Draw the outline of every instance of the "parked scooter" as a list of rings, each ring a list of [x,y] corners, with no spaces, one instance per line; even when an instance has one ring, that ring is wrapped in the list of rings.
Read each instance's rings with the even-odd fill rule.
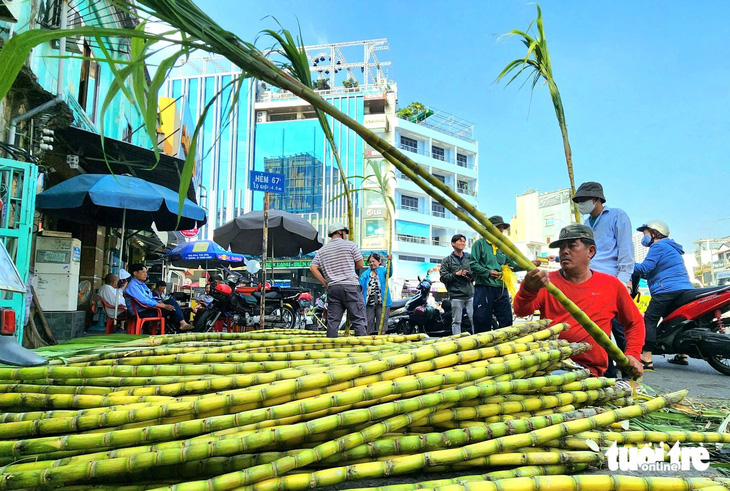
[[[702,288],[685,291],[668,307],[663,318],[657,327],[656,345],[653,354],[685,354],[690,357],[705,360],[718,371],[726,375],[730,375],[730,335],[726,333],[728,318],[725,314],[730,310],[730,285],[719,287]],[[638,278],[635,279],[633,295],[638,296]]]
[[[442,310],[431,306],[427,305],[428,298],[430,294],[432,284],[427,275],[424,279],[419,278],[419,283],[417,287],[417,292],[414,296],[392,302],[391,308],[391,315],[388,325],[388,332],[404,334],[424,333],[432,337],[448,336],[452,334],[452,313],[451,302],[448,298],[441,303]],[[464,310],[462,321],[462,332],[471,332],[471,323]],[[401,316],[400,309],[405,309]]]
[[[227,275],[226,282],[215,285],[211,292],[213,301],[195,322],[195,331],[206,332],[213,330],[217,321],[226,319],[233,324],[240,326],[254,326],[260,323],[261,296],[265,296],[265,326],[290,329],[296,326],[298,316],[301,309],[300,296],[309,293],[306,289],[275,287],[267,285],[265,289],[260,285],[253,287],[248,277],[242,273],[226,270]],[[308,301],[305,296],[303,300]]]

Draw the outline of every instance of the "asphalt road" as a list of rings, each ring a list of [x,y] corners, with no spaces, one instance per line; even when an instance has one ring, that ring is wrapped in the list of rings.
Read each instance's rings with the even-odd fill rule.
[[[643,382],[661,393],[677,391],[686,388],[690,390],[688,397],[693,398],[716,398],[730,400],[730,377],[722,374],[714,369],[704,361],[690,358],[688,367],[668,363],[669,356],[665,357],[655,355],[653,359],[655,368],[654,372],[645,372]]]

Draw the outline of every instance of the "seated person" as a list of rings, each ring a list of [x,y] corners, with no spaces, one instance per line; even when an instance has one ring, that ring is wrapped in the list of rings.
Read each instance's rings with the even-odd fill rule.
[[[129,271],[131,274],[131,278],[125,291],[125,295],[134,299],[143,306],[143,310],[138,311],[141,318],[157,316],[154,308],[160,308],[168,323],[174,329],[185,331],[193,329],[193,326],[185,321],[182,311],[180,307],[174,298],[169,298],[163,301],[159,301],[154,298],[150,289],[146,286],[145,282],[147,278],[147,269],[143,264],[139,263],[130,266]],[[127,308],[131,311],[131,306],[132,300],[127,297]]]
[[[120,280],[116,273],[109,273],[104,278],[104,284],[99,290],[98,295],[105,303],[111,307],[104,306],[105,313],[108,318],[115,319],[114,305],[118,306],[116,319],[121,319],[125,317],[126,307],[123,291],[126,286],[126,281],[120,289],[116,287]]]
[[[514,310],[516,315],[522,317],[532,315],[535,310],[539,310],[541,318],[551,319],[553,324],[568,323],[570,327],[560,333],[559,338],[572,342],[586,342],[594,346],[590,350],[572,357],[573,361],[588,368],[594,376],[602,376],[608,367],[608,355],[587,332],[544,287],[551,282],[581,309],[596,324],[610,337],[612,326],[612,319],[616,316],[626,330],[626,355],[629,359],[632,375],[639,376],[644,372],[640,361],[641,353],[644,343],[644,329],[642,316],[625,287],[616,277],[589,269],[591,259],[597,252],[592,228],[581,224],[571,224],[560,231],[559,240],[550,243],[550,248],[559,248],[559,258],[561,269],[550,273],[537,269],[528,272],[514,299]]]
[[[159,302],[163,302],[170,297],[166,293],[167,283],[164,281],[158,281],[155,286],[151,291],[153,298],[157,299]]]
[[[198,309],[204,309],[208,307],[213,300],[213,298],[210,294],[211,288],[211,284],[208,282],[205,286],[204,292],[198,295],[196,299],[197,304],[194,310],[196,313]]]

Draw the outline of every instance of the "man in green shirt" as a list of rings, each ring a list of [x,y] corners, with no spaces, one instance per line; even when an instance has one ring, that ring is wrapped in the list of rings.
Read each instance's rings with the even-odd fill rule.
[[[506,265],[514,271],[524,270],[513,261],[508,258],[504,253],[488,242],[483,237],[473,243],[470,259],[470,266],[475,278],[474,305],[474,333],[484,332],[492,330],[492,316],[496,317],[499,327],[511,326],[513,322],[513,316],[510,295],[503,279],[502,267]],[[510,227],[510,223],[505,223],[501,216],[492,216],[488,220],[502,232]]]

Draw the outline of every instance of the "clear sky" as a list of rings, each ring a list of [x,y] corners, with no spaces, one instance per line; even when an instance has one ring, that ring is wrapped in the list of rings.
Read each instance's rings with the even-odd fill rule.
[[[713,221],[730,216],[730,67],[727,41],[730,1],[631,1],[593,2],[566,0],[545,0],[540,3],[556,81],[562,95],[573,153],[576,185],[591,179],[603,183],[608,205],[626,210],[636,228],[645,220],[660,218],[669,224],[673,237],[691,251],[697,238],[730,235],[730,220]],[[529,86],[494,84],[496,77],[508,62],[524,55],[525,49],[517,39],[499,39],[511,29],[526,29],[537,12],[534,5],[522,0],[479,1],[373,0],[366,2],[301,1],[195,0],[212,18],[247,41],[253,41],[260,29],[277,27],[270,15],[294,32],[299,19],[305,44],[336,42],[388,37],[390,47],[390,78],[398,83],[400,106],[417,100],[475,123],[480,150],[480,207],[486,214],[514,215],[515,197],[531,187],[546,192],[569,186],[559,129],[547,88],[538,86],[531,98]]]

